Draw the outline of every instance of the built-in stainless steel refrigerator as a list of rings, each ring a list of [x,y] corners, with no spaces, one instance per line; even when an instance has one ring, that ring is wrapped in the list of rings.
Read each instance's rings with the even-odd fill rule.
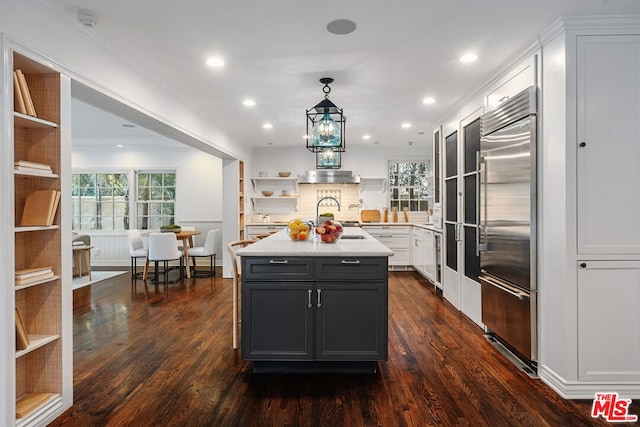
[[[536,89],[532,87],[515,96],[481,117],[480,180],[480,225],[479,242],[482,300],[482,321],[490,333],[494,335],[528,362],[534,365],[537,358],[536,271]]]

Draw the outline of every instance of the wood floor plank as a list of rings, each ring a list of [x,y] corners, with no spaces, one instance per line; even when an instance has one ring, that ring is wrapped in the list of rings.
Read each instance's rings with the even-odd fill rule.
[[[480,328],[435,293],[431,285],[414,273],[392,272],[389,285],[389,360],[380,364],[377,374],[357,375],[313,374],[253,374],[251,363],[242,361],[239,352],[231,349],[231,281],[217,277],[189,280],[182,284],[171,285],[167,296],[162,288],[148,287],[148,294],[140,280],[133,289],[126,274],[92,286],[90,305],[74,313],[74,406],[53,422],[52,426],[390,426],[608,426],[604,420],[590,418],[591,400],[565,401],[539,380],[531,378],[515,367],[486,341]],[[634,401],[630,413],[640,414],[640,405]]]

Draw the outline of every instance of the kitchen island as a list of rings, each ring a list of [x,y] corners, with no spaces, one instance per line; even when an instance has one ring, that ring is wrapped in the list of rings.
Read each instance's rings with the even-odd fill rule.
[[[323,243],[318,239],[311,238],[306,241],[291,241],[285,229],[237,251],[242,263],[242,358],[254,362],[254,372],[376,372],[378,361],[387,360],[388,290],[387,270],[389,257],[393,252],[362,229],[354,227],[345,229],[343,238],[335,243]]]

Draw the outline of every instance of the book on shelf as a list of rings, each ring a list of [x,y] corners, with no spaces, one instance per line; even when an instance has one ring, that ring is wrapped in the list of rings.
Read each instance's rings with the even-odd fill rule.
[[[41,267],[43,268],[38,268],[19,270],[15,272],[15,281],[16,285],[23,285],[54,277],[53,271],[51,267]]]
[[[32,412],[38,407],[50,399],[53,394],[51,393],[46,393],[40,392],[38,393],[26,393],[18,398],[16,401],[16,418],[20,419],[25,417]]]
[[[26,106],[25,105],[24,100],[18,79],[17,72],[13,70],[14,93],[14,111],[18,112],[22,114],[27,114]]]
[[[15,70],[17,75],[18,79],[19,86],[24,102],[26,110],[26,114],[34,117],[38,117],[37,116],[31,95],[24,75],[20,69]]]
[[[48,164],[46,164],[34,162],[22,160],[20,160],[13,163],[15,168],[21,167],[33,169],[38,169],[46,172],[47,171],[51,172],[52,170],[51,166]]]
[[[16,350],[25,350],[28,346],[30,344],[27,332],[24,323],[20,314],[17,308],[15,310],[16,338]]]
[[[45,176],[48,175],[54,175],[52,171],[53,170],[46,170],[35,168],[19,166],[15,166],[14,168],[14,172],[20,172],[39,175]]]
[[[60,191],[54,190],[37,190],[28,195],[26,199],[20,224],[20,226],[48,226],[53,224],[60,198]]]
[[[52,225],[55,219],[55,215],[58,207],[61,194],[61,192],[60,191],[56,191],[54,202],[54,203],[49,212],[49,215],[47,223],[48,225]]]

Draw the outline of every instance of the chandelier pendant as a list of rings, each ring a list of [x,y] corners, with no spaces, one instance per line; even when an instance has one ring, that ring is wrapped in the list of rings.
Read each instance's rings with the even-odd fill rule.
[[[328,77],[320,78],[320,82],[324,84],[323,91],[324,95],[324,99],[312,108],[306,111],[307,121],[307,141],[306,145],[307,149],[315,153],[329,149],[338,152],[344,152],[346,147],[345,138],[345,125],[346,119],[341,108],[337,107],[334,103],[329,100],[329,94],[332,90],[329,86],[334,80]]]

